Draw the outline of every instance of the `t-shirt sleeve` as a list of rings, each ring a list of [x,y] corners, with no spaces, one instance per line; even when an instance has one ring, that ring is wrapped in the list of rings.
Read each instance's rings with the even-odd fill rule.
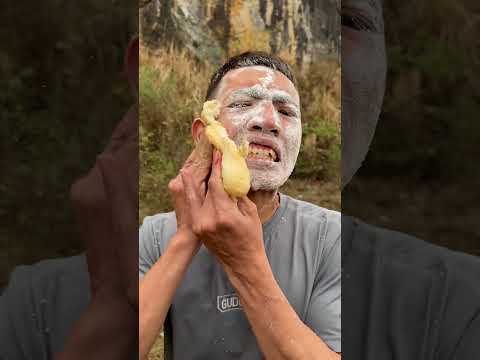
[[[143,222],[139,230],[139,278],[143,277],[148,270],[155,264],[159,257],[159,247],[157,241],[153,224],[153,217],[146,217]]]
[[[479,358],[480,350],[480,308],[475,318],[469,325],[465,331],[462,337],[452,358],[452,360],[475,360]]]
[[[315,282],[306,318],[306,323],[334,352],[341,353],[341,244],[340,225],[338,224],[329,232],[324,237],[332,239],[331,246],[321,253],[320,265]]]

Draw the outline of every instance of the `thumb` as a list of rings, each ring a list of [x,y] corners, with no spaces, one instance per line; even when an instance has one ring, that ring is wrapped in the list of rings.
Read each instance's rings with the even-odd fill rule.
[[[183,167],[189,171],[192,175],[194,179],[199,182],[205,182],[210,172],[212,164],[213,147],[208,140],[204,132],[202,132],[194,150],[193,150]]]
[[[211,167],[212,157],[213,151],[213,147],[209,141],[205,133],[205,131],[202,131],[202,132],[196,146],[195,151],[199,161],[199,165],[202,166],[209,168]]]

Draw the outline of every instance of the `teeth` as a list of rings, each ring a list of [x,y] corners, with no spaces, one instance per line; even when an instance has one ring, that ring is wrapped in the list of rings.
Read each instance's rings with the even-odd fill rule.
[[[257,157],[260,157],[268,159],[274,162],[277,158],[275,151],[272,149],[268,149],[268,150],[263,148],[257,147],[254,145],[250,147],[249,151],[249,155],[253,155]]]

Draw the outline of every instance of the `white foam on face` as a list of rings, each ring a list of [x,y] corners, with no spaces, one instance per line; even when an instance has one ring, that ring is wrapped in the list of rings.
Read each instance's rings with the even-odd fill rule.
[[[273,70],[269,69],[267,69],[267,73],[266,76],[259,79],[262,86],[262,87],[267,88],[272,84],[274,80],[274,75],[275,77]]]
[[[244,90],[261,95],[262,100],[252,100],[248,107],[226,108],[226,118],[235,129],[234,142],[239,146],[245,138],[251,142],[257,135],[275,142],[279,150],[280,161],[268,163],[260,167],[247,159],[247,163],[252,177],[252,190],[256,191],[261,190],[276,190],[285,183],[293,171],[300,149],[302,133],[301,116],[298,108],[295,115],[289,117],[282,121],[282,116],[275,107],[268,109],[272,104],[273,96],[293,97],[284,90],[275,87],[276,71],[263,66],[254,66],[235,70],[237,77],[243,72],[253,68],[265,74],[258,79],[259,83],[247,88],[237,90]],[[265,122],[267,116],[272,116],[275,128],[280,130],[278,136],[273,135]],[[233,94],[224,106],[237,102],[242,103],[246,98],[244,94]],[[226,83],[222,81],[218,93],[221,94],[225,91]],[[255,124],[265,130],[254,129]],[[273,111],[273,114],[268,114],[267,111]]]
[[[281,155],[281,160],[278,162],[274,162],[271,167],[258,168],[249,166],[252,178],[252,190],[276,190],[286,182],[293,171],[299,153],[301,142],[301,127],[300,122],[296,122],[284,127],[283,140],[278,142]]]
[[[265,102],[260,102],[256,106],[252,106],[251,109],[244,111],[243,113],[233,114],[229,119],[234,127],[237,129],[244,127],[248,124],[251,119],[261,119],[264,111]],[[235,101],[235,99],[232,100]]]
[[[261,132],[258,130],[253,130],[253,126],[257,125],[265,129],[265,108],[268,104],[268,101],[261,101],[250,109],[240,114],[230,116],[231,123],[235,128],[236,133],[233,139],[237,145],[240,145],[245,138],[251,142],[257,136],[267,138],[277,144],[279,151],[280,161],[271,163],[260,168],[251,165],[247,159],[252,179],[252,190],[276,190],[286,182],[293,170],[300,150],[302,131],[300,119],[292,119],[277,127],[280,131],[277,137],[273,136],[268,130]],[[275,110],[274,114],[275,122],[281,123],[280,114]]]

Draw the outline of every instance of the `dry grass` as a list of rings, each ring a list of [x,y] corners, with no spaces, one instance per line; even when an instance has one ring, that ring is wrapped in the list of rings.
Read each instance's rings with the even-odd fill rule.
[[[140,46],[140,57],[142,66],[147,66],[152,69],[158,71],[157,76],[152,79],[159,88],[173,73],[179,79],[180,91],[179,95],[183,95],[182,100],[186,98],[190,99],[195,103],[202,104],[211,74],[214,70],[209,65],[205,64],[200,65],[192,58],[184,48],[180,49],[172,44],[166,47],[153,50],[144,46]]]
[[[313,119],[320,119],[324,122],[329,123],[340,129],[341,113],[341,69],[337,61],[329,60],[320,61],[310,67],[297,71],[297,82],[302,104],[302,120],[305,124]]]
[[[199,65],[184,52],[171,46],[154,52],[142,47],[140,51],[141,60],[140,77],[140,123],[141,147],[140,158],[141,162],[140,197],[141,204],[140,219],[149,214],[167,210],[169,203],[168,196],[165,191],[168,181],[176,175],[180,164],[184,161],[191,149],[190,130],[190,124],[200,111],[204,96],[204,92],[207,87],[211,70],[204,66]]]
[[[164,350],[163,336],[159,336],[152,349],[149,355],[148,359],[151,360],[163,360],[164,358],[163,354]]]

